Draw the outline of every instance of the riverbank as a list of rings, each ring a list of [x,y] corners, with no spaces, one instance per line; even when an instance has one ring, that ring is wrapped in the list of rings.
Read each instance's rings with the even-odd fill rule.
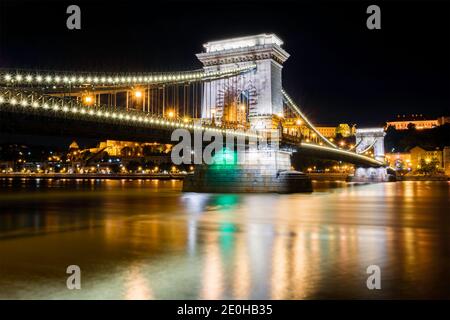
[[[403,176],[399,175],[396,177],[397,181],[449,181],[450,177],[445,175],[405,175]],[[321,181],[347,181],[348,174],[342,173],[309,173],[307,174],[312,180]]]
[[[105,174],[89,173],[85,174],[73,173],[72,174],[64,173],[0,173],[0,179],[5,178],[43,179],[108,179],[112,180],[129,179],[141,179],[174,180],[183,180],[187,175],[182,173],[174,174],[165,174],[161,173],[157,174],[152,173],[148,174],[137,173],[119,174]],[[307,176],[316,181],[347,181],[348,174],[342,173],[308,173]],[[401,176],[397,176],[397,181],[448,181],[450,177],[443,175],[428,176],[424,175],[409,175]]]
[[[307,175],[312,179],[310,180],[323,181],[346,181],[348,174],[346,173],[308,173]]]
[[[403,176],[397,176],[397,181],[447,181],[449,180],[449,176],[441,175],[405,175]]]
[[[131,179],[146,179],[169,180],[183,180],[187,174],[144,174],[140,173],[130,174],[103,174],[89,173],[85,174],[75,173],[70,174],[66,173],[41,173],[43,174],[35,173],[8,173],[6,174],[0,174],[0,178],[12,178],[35,179],[108,179],[112,180]]]

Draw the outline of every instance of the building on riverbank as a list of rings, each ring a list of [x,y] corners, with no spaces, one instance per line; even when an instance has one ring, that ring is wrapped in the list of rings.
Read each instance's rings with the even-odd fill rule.
[[[436,171],[444,171],[445,167],[450,165],[448,157],[445,163],[445,156],[449,157],[450,150],[449,152],[450,147],[440,148],[430,148],[419,146],[414,146],[414,147],[404,152],[388,153],[385,154],[387,164],[399,171],[419,172],[423,166],[432,163],[436,166]]]
[[[324,137],[329,138],[333,138],[334,140],[338,134],[342,136],[343,137],[347,137],[354,136],[356,132],[356,125],[349,126],[351,125],[344,123],[343,124],[335,125],[317,125],[316,128]]]
[[[444,171],[445,175],[450,176],[450,146],[445,146],[443,150],[443,163]]]
[[[443,125],[450,122],[450,116],[445,116],[439,117],[435,119],[429,119],[421,114],[414,114],[410,115],[397,115],[397,119],[390,121],[386,121],[386,129],[390,126],[394,127],[397,130],[407,130],[412,124],[417,130],[430,129]]]

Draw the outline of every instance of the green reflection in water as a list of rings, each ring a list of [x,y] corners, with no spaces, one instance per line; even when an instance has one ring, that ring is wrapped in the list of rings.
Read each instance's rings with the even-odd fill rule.
[[[224,147],[223,149],[215,153],[212,160],[213,160],[213,165],[212,163],[211,168],[216,169],[229,169],[236,168],[237,166],[237,152]]]
[[[233,223],[225,222],[226,223],[221,223],[219,227],[220,232],[220,236],[219,240],[221,249],[226,252],[229,252],[234,246],[234,234],[237,229],[237,228]]]
[[[225,194],[221,195],[218,195],[212,198],[213,205],[217,207],[219,214],[224,214],[226,215],[234,211],[239,203],[240,197],[234,194]],[[236,225],[228,221],[219,223],[220,236],[219,240],[221,249],[226,252],[228,252],[233,249],[234,243],[234,234],[237,229]]]
[[[236,207],[239,202],[239,196],[234,194],[223,194],[225,195],[220,195],[214,198],[215,205],[216,205],[223,209],[227,211]]]

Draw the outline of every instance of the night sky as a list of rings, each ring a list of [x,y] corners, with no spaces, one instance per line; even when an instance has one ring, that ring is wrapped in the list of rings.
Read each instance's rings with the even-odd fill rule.
[[[450,4],[443,2],[345,2],[311,3],[253,1],[249,2],[225,1],[191,2],[149,2],[124,1],[119,3],[85,2],[25,2],[0,0],[0,67],[63,70],[129,72],[185,70],[202,67],[194,55],[202,50],[202,44],[211,40],[262,33],[276,33],[285,43],[284,47],[291,55],[283,70],[283,87],[293,96],[313,122],[322,124],[355,123],[360,126],[379,125],[399,114],[421,113],[429,117],[450,115]],[[82,11],[82,30],[70,31],[66,28],[66,7],[71,4],[79,4]],[[382,30],[368,30],[366,26],[366,9],[369,4],[377,4],[381,7]]]

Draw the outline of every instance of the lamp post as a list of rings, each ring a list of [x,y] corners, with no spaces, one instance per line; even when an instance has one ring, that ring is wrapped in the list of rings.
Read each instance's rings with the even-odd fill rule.
[[[139,89],[135,89],[134,92],[134,96],[135,100],[139,102],[140,101],[142,100],[142,108],[144,112],[144,99],[142,99],[143,94],[141,90]]]
[[[212,123],[214,126],[215,122],[215,111],[216,113],[215,109],[212,109],[211,112]]]

